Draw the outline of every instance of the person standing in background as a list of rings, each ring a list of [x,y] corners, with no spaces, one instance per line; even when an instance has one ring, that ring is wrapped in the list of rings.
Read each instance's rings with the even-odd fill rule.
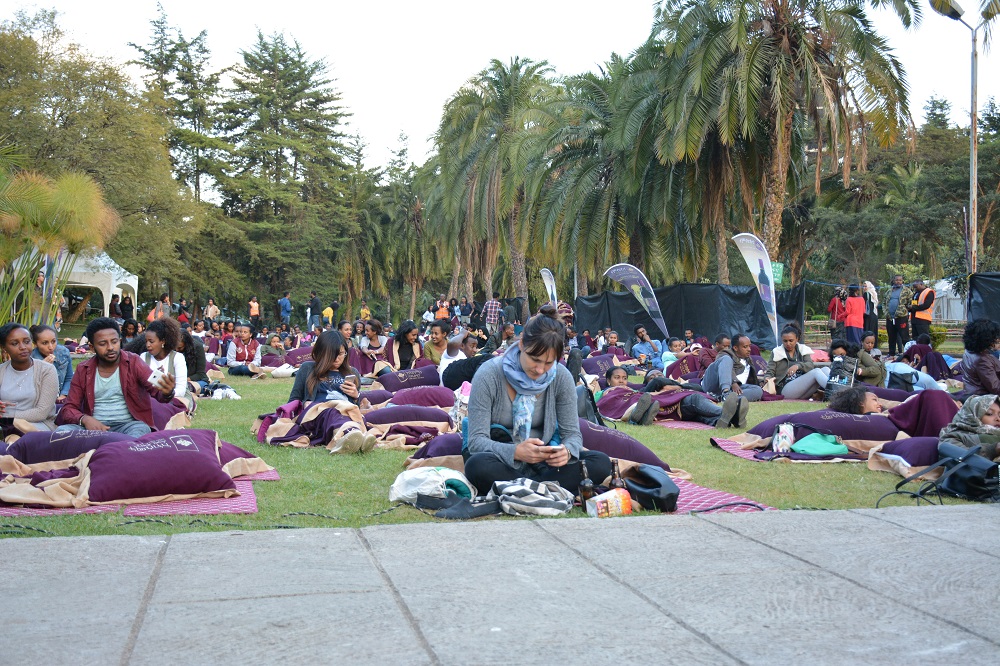
[[[895,356],[902,353],[904,345],[909,339],[908,319],[909,315],[908,309],[913,297],[911,289],[903,284],[903,276],[898,274],[893,276],[891,285],[883,294],[882,301],[885,305],[886,321],[886,327],[888,338],[888,356]]]
[[[859,287],[852,285],[849,290],[849,295],[846,301],[845,331],[848,341],[860,347],[862,339],[862,334],[864,330],[865,301],[860,295]]]
[[[308,302],[309,312],[309,330],[312,330],[321,323],[321,318],[322,304],[315,291],[310,291],[310,301]]]
[[[285,291],[282,298],[277,301],[279,307],[281,323],[290,324],[290,318],[292,311],[292,307],[290,299],[290,292]]]
[[[135,308],[130,295],[125,294],[122,299],[120,305],[120,312],[123,320],[134,319]]]
[[[248,310],[251,323],[255,330],[260,330],[261,326],[260,305],[256,296],[252,296],[248,304]]]
[[[208,298],[203,314],[205,319],[208,321],[208,326],[211,328],[212,323],[218,320],[221,314],[220,310],[212,298]]]
[[[909,309],[911,316],[911,330],[914,339],[923,334],[930,335],[930,327],[932,322],[935,293],[933,289],[925,286],[923,279],[917,278],[913,283],[913,295]]]
[[[367,304],[366,299],[362,299],[361,303],[361,307],[359,319],[364,322],[372,318],[371,315],[371,311]]]

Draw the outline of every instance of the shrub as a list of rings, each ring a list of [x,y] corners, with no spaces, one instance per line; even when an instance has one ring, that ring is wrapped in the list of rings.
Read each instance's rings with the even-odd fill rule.
[[[932,346],[936,349],[945,343],[947,336],[947,328],[942,326],[934,326],[933,324],[930,328],[931,342]]]

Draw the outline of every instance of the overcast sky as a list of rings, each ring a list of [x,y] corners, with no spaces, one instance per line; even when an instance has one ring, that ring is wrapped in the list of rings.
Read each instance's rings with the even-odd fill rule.
[[[170,23],[190,38],[205,28],[217,68],[236,63],[239,50],[252,46],[258,28],[266,34],[281,32],[298,40],[312,58],[325,58],[350,113],[351,132],[359,132],[367,143],[370,165],[385,163],[401,131],[409,135],[410,157],[420,164],[426,155],[445,100],[468,78],[487,66],[492,58],[506,61],[515,56],[548,61],[559,74],[569,75],[597,68],[613,52],[628,54],[647,37],[654,16],[650,0],[508,0],[499,4],[470,0],[293,1],[162,0]],[[970,103],[969,61],[971,49],[968,29],[934,13],[927,7],[921,28],[905,33],[891,14],[876,12],[876,25],[887,36],[907,70],[911,89],[911,109],[918,125],[922,120],[924,103],[934,94],[952,101],[954,122],[967,126]],[[58,0],[36,3],[14,1],[4,4],[11,8],[53,7],[61,13],[60,26],[91,52],[123,62],[137,56],[127,42],[147,43],[150,33],[149,21],[156,16],[156,0]],[[1000,97],[1000,57],[980,55],[979,80],[980,109],[989,95]]]

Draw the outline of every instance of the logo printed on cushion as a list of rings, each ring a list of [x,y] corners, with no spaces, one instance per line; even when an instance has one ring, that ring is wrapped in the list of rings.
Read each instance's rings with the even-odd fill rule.
[[[152,440],[143,442],[136,442],[128,447],[128,450],[136,452],[141,452],[159,449],[171,448],[170,443],[164,439],[160,439],[156,440]]]
[[[179,451],[198,451],[198,447],[189,437],[183,436],[177,436],[168,438],[173,442],[175,448]]]

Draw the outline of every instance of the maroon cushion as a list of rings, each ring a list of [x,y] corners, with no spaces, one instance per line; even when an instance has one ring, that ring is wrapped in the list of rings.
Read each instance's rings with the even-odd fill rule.
[[[111,442],[133,440],[129,435],[107,431],[87,431],[74,430],[70,431],[41,432],[37,431],[27,433],[7,447],[6,455],[10,455],[25,464],[31,464],[75,458],[81,454]]]
[[[459,433],[448,433],[436,436],[414,452],[412,458],[417,459],[456,455],[461,455],[462,451],[462,435]]]
[[[614,359],[614,355],[610,354],[589,357],[582,360],[581,366],[586,373],[592,375],[597,375],[603,379],[608,369],[615,367]]]
[[[310,347],[304,347],[292,350],[287,353],[285,358],[287,363],[297,366],[306,361],[311,360],[312,348]]]
[[[436,366],[432,365],[423,367],[388,373],[379,376],[376,381],[380,383],[385,389],[394,393],[403,389],[418,386],[440,386],[440,378]]]
[[[418,421],[425,422],[451,422],[448,413],[438,408],[413,405],[402,405],[383,408],[366,413],[364,418],[366,424],[384,424],[409,423]]]
[[[396,405],[414,405],[436,407],[449,409],[455,405],[455,396],[452,390],[442,386],[422,386],[403,389],[392,395],[392,403]]]
[[[219,454],[220,464],[224,466],[233,460],[240,458],[256,458],[257,456],[233,444],[224,441],[220,441]]]
[[[393,393],[383,389],[374,389],[361,392],[361,398],[367,398],[372,405],[378,405],[388,401],[393,398]]]
[[[650,449],[634,438],[621,431],[598,425],[581,418],[579,423],[585,449],[603,452],[610,457],[653,465],[669,471],[670,467],[667,463],[659,459]]]
[[[884,442],[894,440],[900,431],[887,417],[878,415],[851,415],[824,409],[816,411],[779,415],[766,420],[748,431],[749,433],[762,437],[771,437],[776,427],[783,423],[811,426],[822,432],[832,434],[847,440],[864,440]],[[805,428],[795,428],[795,439],[804,437],[813,431]]]
[[[159,430],[165,428],[167,424],[173,416],[186,410],[185,404],[175,397],[170,403],[162,403],[150,396],[150,401],[154,425]]]
[[[261,356],[261,366],[268,367],[280,367],[284,363],[281,357],[275,354],[268,353]]]
[[[939,459],[938,447],[939,439],[935,437],[916,437],[888,442],[881,447],[881,453],[897,455],[906,460],[909,465],[916,467],[925,467],[936,463]]]
[[[136,440],[113,442],[103,445],[93,453],[89,466],[91,477],[88,499],[95,502],[106,502],[135,498],[169,495],[183,495],[235,489],[235,483],[222,468],[216,449],[216,431],[191,429],[149,433]]]

